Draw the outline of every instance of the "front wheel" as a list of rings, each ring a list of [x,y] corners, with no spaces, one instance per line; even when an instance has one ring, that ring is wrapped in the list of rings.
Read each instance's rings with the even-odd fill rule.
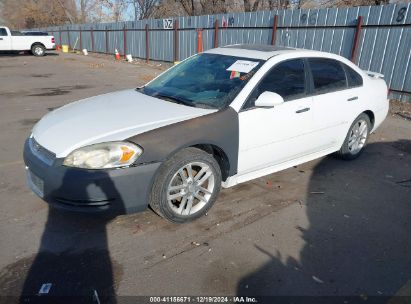
[[[31,51],[34,56],[44,56],[45,54],[45,50],[44,46],[43,46],[39,44],[36,44],[32,46]]]
[[[217,197],[221,187],[221,172],[217,161],[209,154],[197,148],[188,148],[183,150],[165,162],[160,169],[156,177],[151,191],[150,204],[151,208],[159,215],[173,222],[181,223],[190,221],[200,217],[206,213],[213,205]]]
[[[369,118],[367,114],[361,113],[352,124],[350,128],[343,144],[341,148],[338,153],[342,159],[351,160],[357,158],[362,152],[367,142],[371,128],[371,123]]]

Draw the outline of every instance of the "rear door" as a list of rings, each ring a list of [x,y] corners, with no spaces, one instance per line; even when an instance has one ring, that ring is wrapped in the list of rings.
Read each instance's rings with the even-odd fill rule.
[[[0,51],[6,51],[11,50],[11,37],[8,33],[5,27],[0,27]]]
[[[353,121],[361,97],[359,88],[349,86],[344,64],[339,61],[328,58],[308,58],[307,60],[311,75],[311,88],[313,96],[313,102],[312,106],[313,114],[314,141],[319,150],[324,150],[333,147],[337,147],[342,144],[342,141],[345,137],[349,127]]]

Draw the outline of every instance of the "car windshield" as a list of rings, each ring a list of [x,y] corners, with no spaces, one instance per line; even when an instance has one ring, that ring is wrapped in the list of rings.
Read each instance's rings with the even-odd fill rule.
[[[263,60],[245,58],[215,54],[202,53],[194,56],[177,65],[164,73],[148,84],[138,90],[144,94],[170,101],[195,107],[221,109],[230,104],[235,97],[254,74],[263,64]]]

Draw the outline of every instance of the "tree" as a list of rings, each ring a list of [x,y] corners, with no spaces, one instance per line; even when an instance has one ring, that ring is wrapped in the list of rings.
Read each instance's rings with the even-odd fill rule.
[[[78,23],[89,23],[98,22],[111,21],[110,15],[111,11],[109,7],[109,2],[102,0],[77,0],[78,8],[77,6],[78,16]]]
[[[257,10],[260,3],[260,0],[244,0],[244,11],[247,12],[255,11]]]
[[[389,0],[324,0],[320,2],[322,7],[346,7],[361,6],[380,5],[384,5],[389,3]]]
[[[43,27],[68,23],[72,22],[71,21],[66,12],[69,12],[72,16],[76,16],[76,6],[74,0],[3,0],[3,8],[1,12],[2,18],[6,24],[13,28],[20,28]]]
[[[192,16],[208,14],[213,14],[233,12],[251,12],[259,10],[268,10],[290,8],[290,0],[163,0],[154,8],[153,17],[160,18],[170,16],[179,16],[184,15]],[[295,0],[298,1],[302,0]]]
[[[106,10],[108,11],[106,15],[107,15],[107,17],[108,21],[117,22],[122,21],[123,15],[128,5],[128,1],[126,0],[100,0],[104,5]]]
[[[159,0],[131,0],[131,5],[133,6],[134,10],[134,18],[135,20],[146,19],[152,16],[154,10],[158,1]]]

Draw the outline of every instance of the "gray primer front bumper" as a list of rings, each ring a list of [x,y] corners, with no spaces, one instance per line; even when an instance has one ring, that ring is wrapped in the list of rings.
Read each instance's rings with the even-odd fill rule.
[[[77,211],[89,212],[98,211],[112,211],[118,214],[131,213],[145,210],[148,205],[148,201],[155,173],[161,163],[158,162],[131,167],[118,169],[96,170],[90,170],[66,167],[62,165],[62,159],[57,159],[50,165],[48,165],[34,154],[29,146],[29,140],[27,140],[24,149],[24,161],[29,170],[44,182],[44,195],[43,200],[56,207]]]

